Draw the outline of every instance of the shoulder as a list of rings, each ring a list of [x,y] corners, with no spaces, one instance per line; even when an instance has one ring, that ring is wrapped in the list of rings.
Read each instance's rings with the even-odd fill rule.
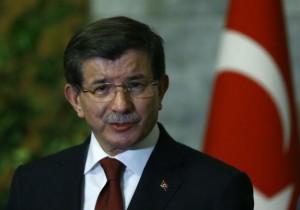
[[[169,136],[165,130],[161,128],[161,135],[156,150],[156,155],[163,159],[167,159],[167,161],[163,160],[165,165],[170,162],[172,173],[182,181],[181,189],[177,194],[178,197],[183,200],[194,205],[201,201],[198,199],[205,198],[202,205],[214,206],[218,209],[252,209],[253,203],[253,188],[250,179],[247,174],[231,165],[187,146],[177,142]]]
[[[167,159],[166,162],[170,162],[174,163],[174,170],[178,170],[177,171],[181,178],[188,180],[195,183],[200,181],[200,182],[208,187],[211,185],[217,185],[222,186],[231,181],[231,179],[237,180],[241,178],[244,181],[251,186],[251,182],[248,176],[242,171],[233,166],[226,163],[221,160],[217,159],[202,152],[189,147],[176,141],[168,134],[164,128],[160,124],[160,129],[161,133],[160,138],[155,151],[156,155],[163,159]]]
[[[236,168],[235,167],[224,162],[223,161],[208,155],[204,153],[177,142],[174,142],[174,148],[178,148],[176,150],[177,155],[181,157],[183,159],[185,168],[189,170],[194,173],[194,174],[198,172],[211,178],[215,177],[216,178],[220,178],[230,176],[234,174],[240,173],[244,173],[242,171]]]
[[[48,155],[39,159],[37,159],[23,165],[19,166],[17,170],[20,171],[24,172],[33,173],[38,172],[40,175],[41,171],[45,173],[51,171],[49,170],[54,170],[61,165],[68,163],[76,162],[79,163],[84,162],[86,154],[87,149],[89,144],[89,140],[87,140],[82,144],[70,147],[56,153]]]

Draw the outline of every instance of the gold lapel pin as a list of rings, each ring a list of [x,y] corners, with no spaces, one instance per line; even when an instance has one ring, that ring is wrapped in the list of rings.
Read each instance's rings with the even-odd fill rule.
[[[163,180],[161,184],[160,185],[161,188],[165,191],[167,191],[169,187],[167,183]]]

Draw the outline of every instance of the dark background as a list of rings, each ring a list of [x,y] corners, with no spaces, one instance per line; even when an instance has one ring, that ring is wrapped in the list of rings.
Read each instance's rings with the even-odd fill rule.
[[[78,119],[75,113],[65,99],[63,93],[63,88],[65,83],[62,59],[65,46],[76,29],[86,23],[87,17],[87,2],[82,0],[1,0],[0,5],[0,128],[0,209],[4,209],[13,172],[18,165],[81,142],[77,141],[84,139],[88,131],[84,124]]]

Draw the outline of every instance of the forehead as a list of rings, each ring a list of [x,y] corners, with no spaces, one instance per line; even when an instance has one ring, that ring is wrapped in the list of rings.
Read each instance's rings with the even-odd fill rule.
[[[142,51],[136,50],[130,50],[125,52],[122,56],[115,60],[111,60],[98,57],[96,58],[90,59],[84,62],[82,66],[83,74],[83,82],[92,82],[96,80],[111,81],[123,81],[132,77],[139,75],[142,77],[148,77],[152,78],[153,76],[149,59],[146,53]]]

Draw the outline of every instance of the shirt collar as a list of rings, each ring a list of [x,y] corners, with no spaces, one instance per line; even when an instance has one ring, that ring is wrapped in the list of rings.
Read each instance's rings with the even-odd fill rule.
[[[157,142],[159,137],[159,129],[157,123],[147,137],[137,144],[125,151],[113,157],[124,163],[123,164],[128,168],[137,173],[141,175],[144,168]],[[109,156],[101,147],[96,139],[95,135],[92,132],[91,139],[88,151],[84,174],[87,174],[98,166],[99,166],[98,162],[102,159]]]

